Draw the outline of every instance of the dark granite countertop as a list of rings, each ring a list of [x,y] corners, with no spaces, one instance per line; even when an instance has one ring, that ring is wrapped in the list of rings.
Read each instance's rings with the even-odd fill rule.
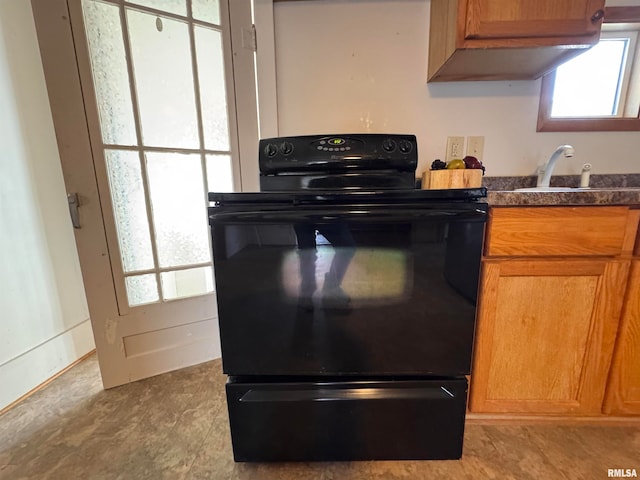
[[[566,192],[515,192],[515,188],[522,188],[535,187],[536,177],[485,177],[482,184],[488,188],[488,202],[491,206],[564,205],[640,205],[640,174],[611,174],[609,175],[592,175],[590,184],[592,188]],[[578,187],[580,176],[553,176],[551,186]]]

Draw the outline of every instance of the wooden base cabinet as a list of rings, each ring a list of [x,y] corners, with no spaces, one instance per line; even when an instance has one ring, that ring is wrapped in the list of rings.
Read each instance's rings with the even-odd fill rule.
[[[601,409],[622,303],[621,291],[625,288],[630,261],[601,259],[500,259],[484,261],[484,266],[474,362],[472,373],[473,386],[470,395],[470,411],[475,412],[501,412],[535,414],[598,414]]]
[[[469,406],[472,413],[502,413],[522,415],[599,416],[603,414],[640,414],[640,209],[624,206],[555,206],[551,207],[495,207],[490,210],[484,252]]]
[[[633,261],[619,333],[604,406],[604,412],[608,414],[640,414],[640,258]]]

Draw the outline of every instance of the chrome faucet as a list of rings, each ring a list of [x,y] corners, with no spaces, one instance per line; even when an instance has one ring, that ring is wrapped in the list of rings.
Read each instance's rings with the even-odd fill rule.
[[[556,162],[561,154],[564,154],[564,157],[568,158],[574,156],[574,148],[570,145],[560,145],[553,153],[549,159],[544,167],[544,173],[542,177],[538,180],[537,187],[541,187],[546,188],[550,186],[550,181],[553,171]]]

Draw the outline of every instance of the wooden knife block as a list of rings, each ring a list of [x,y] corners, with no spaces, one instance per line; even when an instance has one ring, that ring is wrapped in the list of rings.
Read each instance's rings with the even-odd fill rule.
[[[446,169],[442,170],[428,170],[423,173],[422,182],[422,189],[449,189],[476,188],[482,186],[482,170],[478,169]]]

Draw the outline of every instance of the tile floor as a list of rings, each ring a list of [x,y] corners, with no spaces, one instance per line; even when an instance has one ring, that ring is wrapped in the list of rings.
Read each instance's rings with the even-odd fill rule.
[[[640,476],[640,426],[497,425],[467,424],[464,454],[462,461],[303,463],[273,464],[235,464],[232,456],[224,395],[224,377],[218,360],[163,375],[106,391],[102,390],[96,357],[92,356],[0,417],[0,479],[59,479],[64,480],[87,479],[266,479],[501,479],[606,479],[608,468],[635,468]]]

